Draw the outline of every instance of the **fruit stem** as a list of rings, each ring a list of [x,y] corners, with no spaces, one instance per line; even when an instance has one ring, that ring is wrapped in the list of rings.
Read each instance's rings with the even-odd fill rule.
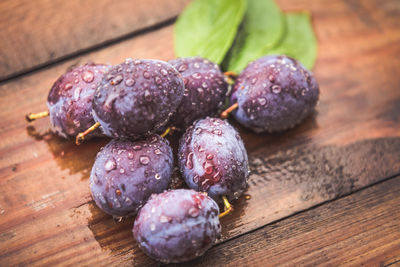
[[[229,77],[233,79],[235,79],[239,76],[238,75],[236,72],[232,71],[226,71],[228,72],[224,72],[224,75]]]
[[[175,127],[171,126],[172,127],[168,127],[160,136],[164,138],[166,136],[169,134],[172,134],[176,129]]]
[[[228,72],[224,72],[224,74],[227,78],[227,82],[230,84],[233,84],[235,79],[239,76],[238,75],[236,72],[230,71],[226,71]]]
[[[49,110],[37,113],[30,113],[25,116],[26,120],[29,122],[31,122],[37,119],[43,118],[49,116],[49,111],[47,111]]]
[[[76,145],[80,145],[84,140],[86,135],[90,134],[92,132],[97,129],[100,125],[100,124],[101,123],[97,122],[94,124],[86,130],[83,132],[79,133],[76,137]]]
[[[222,112],[220,116],[222,119],[226,119],[232,111],[238,108],[238,103],[236,103],[234,104]]]
[[[231,205],[226,197],[227,196],[223,196],[222,198],[224,203],[224,212],[223,212],[219,214],[219,218],[221,218],[227,215],[231,212],[233,211],[233,206]]]

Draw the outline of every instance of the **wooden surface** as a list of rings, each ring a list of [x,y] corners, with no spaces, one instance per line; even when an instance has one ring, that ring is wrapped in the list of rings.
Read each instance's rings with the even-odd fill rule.
[[[355,266],[370,265],[379,263],[383,265],[400,264],[400,222],[399,218],[400,210],[400,176],[387,181],[337,200],[293,216],[284,220],[265,226],[253,232],[236,237],[229,241],[218,245],[205,256],[186,264],[186,266],[214,266],[220,263],[223,257],[225,265],[238,266],[254,265],[258,266],[273,265],[302,266],[306,265],[311,266],[325,265],[334,266]]]
[[[306,9],[311,11],[319,45],[318,59],[314,71],[321,88],[320,102],[314,115],[293,130],[273,135],[256,135],[232,122],[240,131],[248,151],[252,171],[247,196],[236,202],[233,214],[222,219],[223,236],[219,243],[201,258],[188,264],[199,265],[227,265],[238,262],[242,265],[313,265],[317,264],[388,265],[400,260],[399,221],[400,171],[400,22],[400,1],[339,1],[283,0],[278,2],[284,10]],[[118,63],[126,57],[173,59],[172,25],[165,26],[130,36],[98,49],[82,52],[82,46],[74,46],[77,55],[53,65],[51,59],[45,59],[45,67],[0,84],[0,163],[0,265],[103,265],[144,266],[157,264],[139,250],[131,235],[132,217],[118,224],[98,209],[91,199],[88,183],[89,173],[96,153],[108,140],[96,140],[77,147],[72,143],[47,134],[48,120],[44,119],[28,126],[24,120],[25,113],[44,110],[47,93],[55,79],[70,66],[88,61]],[[146,10],[141,16],[152,21],[160,21],[162,16],[175,16],[178,9],[172,9],[162,15]],[[33,64],[7,68],[12,75],[29,71]],[[60,33],[75,40],[65,25],[60,28]],[[46,31],[43,25],[31,23],[32,31]],[[122,32],[110,29],[107,38],[119,37]],[[133,18],[118,18],[115,14],[115,19],[123,25]],[[35,62],[34,55],[28,55],[25,62]],[[93,31],[88,24],[80,33]],[[23,54],[25,46],[14,47]],[[26,38],[16,33],[9,38]],[[49,44],[52,49],[59,49],[56,43]],[[60,57],[71,53],[61,50]],[[94,40],[89,47],[98,45]],[[97,34],[103,30],[95,28]],[[176,136],[171,141],[176,144]]]
[[[0,2],[0,8],[1,12],[0,21],[0,81],[7,78],[32,70],[40,66],[48,64],[98,46],[115,41],[127,36],[132,36],[135,32],[170,21],[179,14],[182,9],[190,1],[186,0],[138,0],[134,1],[128,0],[89,0],[81,1],[75,0],[71,1],[59,0],[9,0]]]

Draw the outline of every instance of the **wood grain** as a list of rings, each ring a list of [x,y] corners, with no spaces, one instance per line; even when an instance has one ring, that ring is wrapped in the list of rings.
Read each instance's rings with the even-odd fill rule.
[[[323,4],[312,1],[292,2],[281,2],[285,9],[310,7],[319,43],[319,54],[315,72],[321,88],[321,98],[315,114],[295,129],[276,135],[256,135],[243,128],[239,128],[249,154],[252,172],[248,192],[249,200],[243,198],[236,202],[234,213],[222,220],[224,241],[228,240],[300,211],[332,199],[349,194],[355,190],[400,173],[400,78],[397,73],[400,68],[400,21],[392,18],[398,16],[397,2],[383,9],[378,1],[365,1],[363,9],[374,10],[372,23],[364,22],[365,13],[343,1],[330,1]],[[52,66],[0,85],[0,106],[8,108],[0,109],[0,265],[92,265],[105,264],[145,266],[155,263],[139,251],[131,235],[132,218],[118,224],[97,209],[91,201],[88,185],[88,175],[96,153],[108,140],[96,140],[77,147],[71,142],[61,140],[51,135],[44,135],[49,120],[45,119],[28,126],[24,120],[25,112],[44,110],[47,92],[56,78],[71,65],[84,63],[88,61],[118,63],[128,56],[143,58],[173,59],[172,38],[172,27],[168,26]]]
[[[385,182],[381,183],[343,198],[296,215],[284,220],[261,228],[251,233],[233,239],[227,242],[217,245],[204,256],[181,266],[230,266],[234,265],[239,266],[386,266],[400,260],[400,176]]]
[[[0,63],[0,81],[8,77],[28,71],[43,65],[48,64],[90,48],[96,47],[133,33],[139,30],[167,21],[177,16],[189,0],[124,0],[120,1],[106,0],[69,1],[61,0],[38,0],[34,1],[18,0],[16,1],[0,1],[0,8]]]

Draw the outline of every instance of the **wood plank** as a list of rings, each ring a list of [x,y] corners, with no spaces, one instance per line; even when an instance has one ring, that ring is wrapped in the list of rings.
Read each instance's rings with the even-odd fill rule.
[[[400,173],[400,78],[397,71],[400,67],[400,60],[396,57],[400,52],[400,22],[391,17],[397,15],[395,8],[380,9],[380,2],[362,2],[375,12],[373,25],[366,24],[360,19],[361,15],[344,1],[329,2],[323,5],[305,1],[304,10],[310,3],[320,47],[315,73],[321,87],[321,98],[316,114],[294,129],[277,135],[256,135],[240,127],[250,158],[252,173],[247,194],[252,197],[248,200],[242,199],[235,204],[235,212],[222,220],[224,241],[243,234],[276,220],[323,202],[346,194],[392,175]],[[87,178],[96,153],[106,141],[98,140],[76,147],[72,142],[62,141],[52,136],[41,137],[33,134],[34,129],[40,134],[47,130],[47,120],[38,121],[28,129],[23,117],[26,112],[44,109],[47,92],[54,81],[68,66],[88,61],[118,63],[127,56],[166,59],[173,58],[172,39],[172,27],[169,26],[53,66],[0,85],[0,106],[8,107],[0,111],[0,265],[19,265],[91,264],[112,263],[126,265],[143,265],[155,263],[138,250],[131,235],[132,219],[117,225],[93,205],[90,197]],[[291,9],[291,3],[286,1],[286,9]]]
[[[387,266],[400,260],[400,176],[353,194],[272,224],[214,247],[204,256],[181,266],[229,266],[233,264],[237,266],[362,266]]]
[[[0,63],[0,81],[11,76],[29,71],[40,66],[54,62],[84,50],[112,41],[148,27],[170,20],[179,14],[189,0],[124,0],[120,1],[104,0],[99,1],[95,0],[82,1],[76,0],[71,1],[57,0],[40,0],[34,1],[18,0],[16,1],[0,1],[0,8]]]

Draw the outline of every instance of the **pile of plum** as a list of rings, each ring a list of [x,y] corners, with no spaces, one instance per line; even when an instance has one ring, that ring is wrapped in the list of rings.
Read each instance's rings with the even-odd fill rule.
[[[113,138],[97,155],[90,176],[90,189],[97,206],[105,212],[116,217],[137,215],[133,227],[133,235],[141,249],[152,258],[165,263],[187,261],[201,255],[214,244],[220,236],[220,225],[219,218],[227,214],[233,207],[229,203],[240,197],[246,188],[249,173],[247,153],[238,131],[225,120],[215,117],[220,112],[228,96],[231,106],[220,115],[225,119],[230,112],[239,123],[257,132],[274,132],[288,129],[296,125],[312,112],[318,100],[319,87],[312,73],[295,60],[286,56],[266,56],[250,63],[244,71],[238,75],[223,73],[217,65],[204,58],[197,57],[176,59],[166,62],[157,60],[127,59],[121,64],[113,66],[89,64],[73,68],[61,76],[52,87],[47,100],[48,112],[26,115],[29,121],[49,115],[53,132],[64,138],[76,138],[77,143],[94,136],[107,136]],[[174,164],[174,156],[168,140],[163,137],[172,129],[183,132],[179,145],[178,164],[188,189],[169,190]],[[220,213],[219,205],[224,205],[224,211]]]

